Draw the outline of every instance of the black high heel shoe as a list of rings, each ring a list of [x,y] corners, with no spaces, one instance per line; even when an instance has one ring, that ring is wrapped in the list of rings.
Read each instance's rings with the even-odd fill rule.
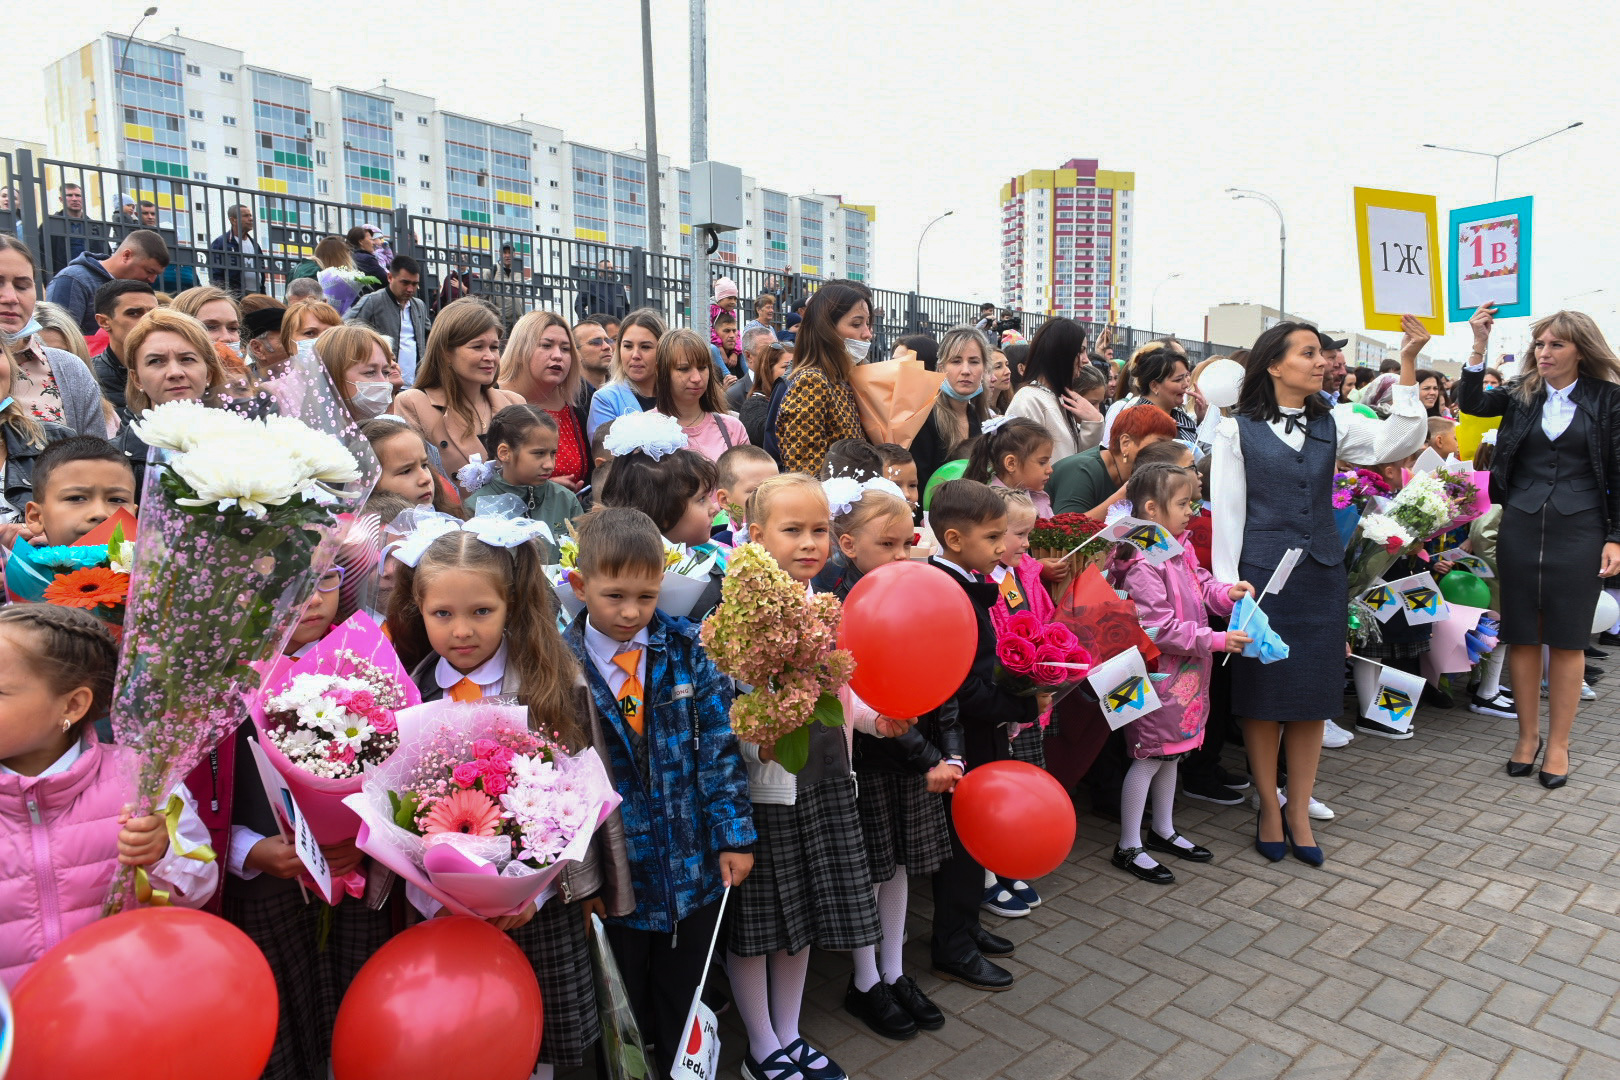
[[[1566,774],[1553,774],[1543,770],[1538,772],[1538,780],[1543,787],[1550,790],[1563,787],[1566,783],[1568,766],[1566,764]],[[1542,763],[1545,764],[1545,758]]]
[[[1506,766],[1506,772],[1511,777],[1521,778],[1528,776],[1534,767],[1536,761],[1539,757],[1544,746],[1544,739],[1538,738],[1538,746],[1530,761],[1526,763],[1517,762],[1510,758]],[[1543,772],[1543,776],[1548,775]]]

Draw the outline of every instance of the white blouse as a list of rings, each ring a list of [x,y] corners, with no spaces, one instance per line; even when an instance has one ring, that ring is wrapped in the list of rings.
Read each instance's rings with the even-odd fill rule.
[[[1332,413],[1337,432],[1337,458],[1341,461],[1368,466],[1399,460],[1419,451],[1427,441],[1428,419],[1415,386],[1395,386],[1392,391],[1390,417],[1382,420],[1357,413],[1351,403],[1334,406]],[[1239,568],[1246,517],[1247,479],[1236,418],[1222,418],[1216,429],[1211,462],[1212,572],[1217,580],[1231,582],[1240,581]],[[1305,432],[1298,428],[1285,432],[1285,423],[1279,419],[1268,424],[1274,434],[1296,452],[1304,446]],[[1283,414],[1301,414],[1303,409],[1282,409]]]

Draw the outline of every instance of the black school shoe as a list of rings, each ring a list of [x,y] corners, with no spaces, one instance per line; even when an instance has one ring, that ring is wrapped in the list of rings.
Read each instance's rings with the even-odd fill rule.
[[[864,1023],[877,1035],[900,1042],[917,1036],[918,1027],[911,1015],[896,1000],[891,987],[879,980],[867,991],[859,991],[851,977],[844,1000],[844,1007],[847,1012]]]
[[[932,1031],[942,1028],[945,1023],[945,1017],[941,1010],[919,989],[914,979],[909,976],[901,975],[889,988],[895,1000],[911,1017],[919,1029]]]
[[[1166,867],[1157,863],[1149,869],[1136,864],[1136,857],[1144,852],[1145,848],[1134,848],[1126,849],[1116,846],[1111,860],[1115,867],[1126,871],[1146,882],[1163,885],[1173,884],[1175,880],[1173,873]]]
[[[1207,777],[1198,777],[1185,780],[1182,785],[1182,793],[1189,798],[1221,805],[1240,805],[1244,800],[1244,796],[1238,791]]]
[[[1174,844],[1175,839],[1187,839],[1178,833],[1166,838],[1161,837],[1150,829],[1146,832],[1144,846],[1149,851],[1169,854],[1184,860],[1194,862],[1210,862],[1213,858],[1212,852],[1205,848],[1196,844],[1186,848]]]
[[[974,953],[970,958],[957,962],[942,962],[937,959],[933,961],[933,972],[941,978],[961,983],[975,989],[996,992],[1009,990],[1013,982],[1012,974],[978,953]]]
[[[970,926],[968,932],[976,947],[982,955],[989,957],[1009,957],[1014,954],[1015,946],[1012,941],[990,932],[981,926]]]

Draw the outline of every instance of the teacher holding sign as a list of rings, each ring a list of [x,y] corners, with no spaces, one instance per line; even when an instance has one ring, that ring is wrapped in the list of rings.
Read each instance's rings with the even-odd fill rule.
[[[1620,571],[1620,363],[1590,316],[1563,310],[1532,325],[1532,347],[1515,378],[1502,388],[1486,388],[1484,361],[1495,310],[1484,304],[1473,315],[1474,348],[1460,381],[1460,403],[1468,415],[1502,417],[1490,479],[1492,501],[1504,506],[1497,547],[1501,588],[1501,641],[1508,643],[1519,728],[1517,746],[1506,767],[1509,776],[1528,776],[1540,751],[1538,687],[1543,679],[1541,645],[1549,648],[1548,694],[1549,724],[1539,781],[1546,789],[1564,786],[1569,768],[1569,743],[1601,581]]]
[[[1289,646],[1289,657],[1268,665],[1242,655],[1233,662],[1232,713],[1242,718],[1251,773],[1260,804],[1255,848],[1272,862],[1292,854],[1313,866],[1324,862],[1307,814],[1321,750],[1324,722],[1342,711],[1347,632],[1347,573],[1332,504],[1332,486],[1337,460],[1373,465],[1405,458],[1424,446],[1428,423],[1416,389],[1416,359],[1430,335],[1417,318],[1409,315],[1402,319],[1401,370],[1387,421],[1361,415],[1349,404],[1333,406],[1320,394],[1328,366],[1316,328],[1297,322],[1282,322],[1262,334],[1251,349],[1234,413],[1218,424],[1212,452],[1213,573],[1219,581],[1267,581],[1288,549],[1304,549],[1283,590],[1264,599],[1271,627]],[[1289,797],[1286,811],[1278,800],[1277,769],[1279,745],[1287,755]]]

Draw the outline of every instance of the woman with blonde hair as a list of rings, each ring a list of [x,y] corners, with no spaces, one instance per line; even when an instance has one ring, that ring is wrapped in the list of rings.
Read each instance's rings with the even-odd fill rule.
[[[315,351],[354,421],[359,424],[387,412],[393,401],[393,389],[386,377],[386,370],[392,358],[386,339],[367,326],[346,325],[329,329],[316,340]]]
[[[139,419],[149,408],[176,400],[199,400],[226,389],[228,374],[206,329],[194,318],[171,309],[157,308],[144,315],[126,337],[123,359],[127,370],[126,403],[131,419]],[[139,487],[143,481],[148,454],[147,445],[138,437],[132,425],[127,424],[114,441],[129,458]]]
[[[281,338],[283,349],[290,356],[296,353],[304,340],[313,341],[321,336],[326,330],[344,325],[342,318],[334,308],[323,300],[307,299],[295,302],[287,307],[282,319]]]
[[[242,339],[242,313],[238,302],[227,292],[211,286],[200,286],[180,292],[174,299],[170,310],[194,317],[204,328],[222,365],[233,381],[250,384],[250,375],[245,360],[246,347]]]
[[[348,244],[342,236],[327,236],[316,245],[312,257],[299,264],[291,276],[291,280],[306,278],[318,280],[319,271],[323,269],[351,269],[356,266]]]
[[[1491,501],[1503,504],[1497,546],[1501,617],[1500,641],[1507,643],[1519,725],[1517,745],[1505,768],[1510,777],[1528,776],[1544,746],[1538,781],[1548,789],[1563,787],[1569,772],[1569,742],[1583,681],[1584,659],[1602,583],[1620,573],[1620,362],[1590,315],[1562,310],[1532,324],[1532,344],[1515,379],[1495,390],[1484,386],[1485,356],[1496,310],[1483,304],[1471,319],[1475,345],[1461,376],[1459,394],[1462,410],[1471,416],[1501,416],[1490,473]],[[1546,739],[1540,737],[1538,685],[1546,688],[1549,718]],[[1547,671],[1543,669],[1542,647],[1548,650]]]
[[[655,396],[658,412],[677,419],[688,439],[687,448],[715,461],[730,447],[750,442],[748,433],[740,421],[727,413],[722,383],[726,373],[716,362],[713,354],[695,331],[678,328],[660,338],[656,354]]]
[[[592,458],[587,438],[585,410],[579,404],[583,379],[571,329],[565,320],[554,312],[539,310],[522,315],[514,325],[501,359],[500,380],[502,387],[549,414],[558,426],[558,449],[555,470],[550,479],[577,492],[590,474]]]
[[[928,418],[909,447],[916,462],[918,485],[924,489],[933,473],[949,459],[954,448],[967,439],[977,437],[988,414],[986,388],[990,350],[988,341],[982,332],[970,326],[962,325],[947,331],[940,340],[934,370],[945,375]]]
[[[395,397],[391,412],[412,422],[440,452],[446,474],[455,475],[475,454],[485,458],[489,456],[479,437],[486,433],[494,413],[508,405],[525,403],[519,395],[497,387],[502,324],[495,310],[478,298],[466,297],[448,304],[433,323],[414,386]]]
[[[31,483],[35,459],[48,443],[72,436],[74,432],[63,425],[35,420],[28,412],[21,401],[12,395],[17,378],[17,368],[13,348],[0,338],[0,431],[0,472],[4,485],[4,499],[0,501],[0,546],[9,550],[11,543],[26,530],[22,517],[32,494]]]

